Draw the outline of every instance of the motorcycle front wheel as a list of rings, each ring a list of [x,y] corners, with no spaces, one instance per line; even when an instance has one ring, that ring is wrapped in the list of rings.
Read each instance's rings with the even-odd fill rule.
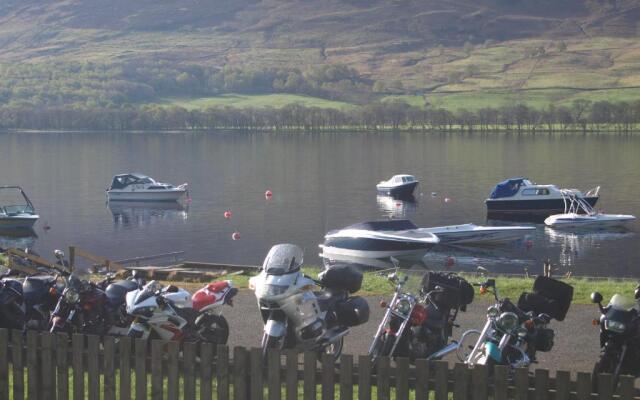
[[[340,338],[339,340],[328,345],[322,348],[318,353],[318,361],[322,361],[323,354],[327,354],[331,356],[334,360],[334,362],[338,360],[342,352],[344,344],[344,338]]]
[[[209,315],[202,321],[198,330],[200,335],[204,341],[216,344],[226,344],[229,336],[229,326],[227,321],[222,315]]]
[[[270,349],[275,349],[282,350],[284,347],[285,337],[280,337],[272,336],[265,333],[264,332],[262,342],[262,355],[264,360],[266,360],[267,354]]]
[[[618,363],[618,359],[617,355],[611,353],[604,350],[600,354],[599,358],[594,365],[592,377],[592,390],[594,393],[598,393],[598,380],[597,375],[606,373],[607,374],[613,374],[613,385],[614,391],[617,386],[619,377],[619,374],[614,374],[617,365]]]

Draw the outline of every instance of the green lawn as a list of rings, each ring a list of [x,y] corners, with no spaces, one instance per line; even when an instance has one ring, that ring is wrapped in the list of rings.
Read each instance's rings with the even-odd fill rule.
[[[328,100],[320,98],[308,96],[292,94],[225,94],[219,96],[211,97],[189,98],[163,98],[155,104],[170,106],[179,106],[190,110],[197,109],[204,109],[212,107],[222,107],[227,106],[239,108],[256,108],[269,107],[280,108],[292,104],[299,104],[308,107],[314,107],[338,109],[353,107],[353,105],[344,102]]]

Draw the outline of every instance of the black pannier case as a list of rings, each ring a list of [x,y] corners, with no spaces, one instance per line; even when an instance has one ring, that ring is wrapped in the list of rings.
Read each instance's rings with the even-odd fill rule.
[[[351,327],[363,324],[368,321],[370,312],[368,302],[363,297],[357,296],[348,298],[345,302],[341,302],[336,305],[336,313],[339,324]]]
[[[464,307],[472,302],[474,297],[474,290],[472,285],[463,278],[453,273],[434,272],[430,271],[423,276],[422,283],[423,288],[427,292],[434,290],[436,286],[442,287],[444,291],[433,296],[434,301],[439,305],[451,308],[455,308]]]
[[[573,287],[563,282],[548,277],[538,276],[534,282],[533,293],[522,293],[518,302],[518,308],[526,312],[532,311],[536,314],[544,313],[559,321],[563,321],[565,318],[573,298]]]
[[[336,265],[331,267],[319,274],[319,278],[321,285],[327,288],[337,290],[344,290],[353,293],[359,291],[362,285],[363,275],[361,271],[354,267],[349,265]]]

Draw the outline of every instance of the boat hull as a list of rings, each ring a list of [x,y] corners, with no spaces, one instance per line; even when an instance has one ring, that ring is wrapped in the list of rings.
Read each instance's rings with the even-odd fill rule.
[[[158,191],[160,190],[138,191],[114,191],[112,190],[107,192],[108,201],[118,201],[141,202],[177,202],[186,192],[186,190],[166,190]]]
[[[592,228],[605,228],[622,227],[631,222],[635,221],[636,218],[630,215],[598,215],[594,216],[565,214],[550,216],[545,220],[545,224],[550,227],[556,229],[569,229]]]
[[[475,229],[455,229],[455,225],[452,230],[446,227],[440,228],[426,228],[425,230],[436,235],[440,240],[440,244],[473,245],[497,245],[522,239],[525,235],[535,233],[535,227],[502,227],[498,228],[482,227],[478,227]]]
[[[438,243],[434,243],[413,241],[387,240],[368,238],[338,237],[326,238],[323,248],[329,253],[349,256],[371,258],[382,258],[404,256],[420,253],[426,253]]]
[[[376,187],[379,194],[387,195],[391,196],[400,197],[405,197],[412,196],[415,189],[420,182],[415,181],[401,185],[395,186],[387,186],[377,185]]]
[[[39,218],[37,215],[29,215],[27,216],[15,216],[5,217],[7,216],[0,217],[0,230],[19,229],[32,229],[35,224]]]
[[[485,201],[488,215],[492,216],[507,215],[530,215],[547,216],[564,213],[565,209],[565,201],[561,198],[549,199],[541,200],[537,199],[531,200],[515,200],[493,199],[488,199]],[[594,207],[600,197],[594,196],[584,198],[590,206]]]

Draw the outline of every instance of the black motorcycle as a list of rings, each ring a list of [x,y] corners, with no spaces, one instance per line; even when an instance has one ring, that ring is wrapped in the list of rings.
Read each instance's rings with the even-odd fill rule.
[[[23,329],[25,318],[23,306],[23,298],[22,285],[19,281],[12,279],[2,279],[0,282],[0,328],[15,329]]]
[[[124,279],[116,280],[117,274],[108,274],[105,279],[95,285],[106,293],[106,302],[105,306],[106,318],[110,327],[108,332],[112,334],[126,335],[129,327],[133,319],[126,311],[126,293],[140,289],[146,284],[146,280],[135,270]]]
[[[601,315],[598,322],[600,329],[600,343],[601,351],[598,361],[594,364],[593,375],[604,373],[612,374],[614,379],[614,387],[617,386],[620,375],[640,376],[640,304],[640,285],[635,289],[635,299],[631,299],[619,294],[614,295],[606,307],[602,305],[603,296],[598,292],[591,293],[591,300],[598,305]],[[597,379],[594,379],[594,389],[597,389]]]
[[[43,276],[31,276],[25,277],[22,283],[22,287],[26,317],[25,318],[25,329],[45,330],[49,322],[52,311],[56,308],[60,294],[64,291],[64,283],[59,282],[59,276],[41,275]]]
[[[369,350],[369,355],[374,363],[380,357],[386,356],[397,357],[408,357],[411,361],[420,358],[425,358],[445,346],[451,336],[455,321],[459,311],[466,311],[466,306],[472,302],[474,295],[473,287],[464,279],[452,273],[429,272],[424,275],[419,293],[415,295],[404,289],[409,277],[399,277],[397,271],[388,276],[388,280],[395,285],[395,293],[389,304],[381,301],[381,306],[387,309],[384,317],[379,326]]]

